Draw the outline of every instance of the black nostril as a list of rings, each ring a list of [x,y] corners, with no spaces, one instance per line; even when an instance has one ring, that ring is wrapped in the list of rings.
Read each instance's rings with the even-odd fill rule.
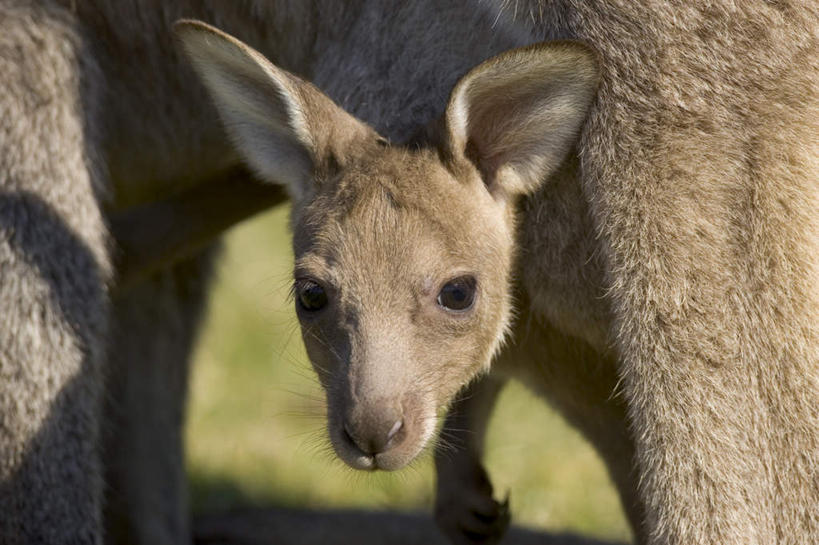
[[[345,439],[349,444],[351,446],[358,450],[365,455],[371,456],[379,451],[373,449],[366,443],[359,442],[355,437],[348,423],[345,422],[342,428],[342,432]]]
[[[348,425],[345,423],[342,428],[342,431],[345,439],[351,444],[357,446],[357,444],[353,437],[348,428]]]

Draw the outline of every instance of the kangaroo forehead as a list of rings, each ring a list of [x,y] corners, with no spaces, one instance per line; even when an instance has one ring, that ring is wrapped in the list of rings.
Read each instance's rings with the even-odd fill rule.
[[[445,259],[463,245],[459,242],[458,225],[426,206],[402,199],[389,184],[373,183],[342,209],[335,209],[314,224],[312,236],[307,239],[305,250],[323,257],[328,263],[339,262],[370,267],[383,263],[393,267],[403,263],[405,267],[420,259]]]
[[[456,194],[459,189],[459,184],[430,149],[415,150],[402,147],[384,149],[381,153],[362,157],[352,162],[339,178],[335,189],[337,194],[344,196],[343,200],[353,204],[358,201],[365,201],[376,196],[386,195],[392,200],[388,203],[397,208],[405,207],[422,208],[435,204],[435,197],[444,194]]]
[[[434,259],[451,261],[469,253],[467,239],[473,230],[467,227],[463,219],[459,220],[453,201],[458,199],[458,183],[454,179],[444,180],[421,179],[408,183],[391,172],[368,172],[365,180],[359,179],[359,174],[341,181],[337,190],[319,195],[310,205],[295,228],[297,254],[315,254],[328,263],[343,262],[373,267],[379,262],[398,264]],[[440,189],[440,184],[451,184],[451,189]]]
[[[459,214],[459,210],[472,208],[468,193],[460,182],[428,151],[415,151],[399,148],[389,150],[377,156],[360,158],[347,166],[336,179],[324,186],[313,201],[308,205],[305,218],[312,225],[318,227],[335,223],[354,229],[379,221],[383,222],[385,227],[396,227],[422,216],[428,224],[444,228],[451,216]]]

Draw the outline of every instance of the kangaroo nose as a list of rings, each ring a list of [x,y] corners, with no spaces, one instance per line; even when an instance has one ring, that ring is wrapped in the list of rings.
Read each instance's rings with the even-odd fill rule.
[[[402,442],[405,436],[403,419],[396,415],[389,415],[383,418],[359,419],[348,419],[344,425],[344,432],[348,440],[366,454],[373,455],[385,452],[395,447]]]

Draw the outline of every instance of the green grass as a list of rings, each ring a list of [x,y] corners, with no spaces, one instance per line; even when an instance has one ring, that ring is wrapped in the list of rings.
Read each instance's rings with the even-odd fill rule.
[[[289,295],[292,258],[286,224],[288,210],[281,208],[235,228],[229,235],[205,326],[196,351],[186,436],[193,505],[199,512],[252,504],[316,507],[345,507],[428,510],[432,504],[434,477],[429,454],[401,472],[369,474],[355,472],[336,460],[325,437],[323,396],[304,353]],[[571,530],[602,537],[629,538],[629,532],[613,489],[598,457],[577,433],[569,428],[542,402],[516,384],[506,389],[492,420],[487,445],[487,465],[499,496],[509,490],[515,523],[553,530]]]

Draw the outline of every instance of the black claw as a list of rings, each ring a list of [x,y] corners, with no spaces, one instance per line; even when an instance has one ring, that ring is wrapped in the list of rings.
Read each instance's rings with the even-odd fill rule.
[[[471,511],[471,515],[479,521],[483,523],[490,524],[497,520],[502,514],[500,505],[497,505],[492,514],[485,514],[475,511]]]

